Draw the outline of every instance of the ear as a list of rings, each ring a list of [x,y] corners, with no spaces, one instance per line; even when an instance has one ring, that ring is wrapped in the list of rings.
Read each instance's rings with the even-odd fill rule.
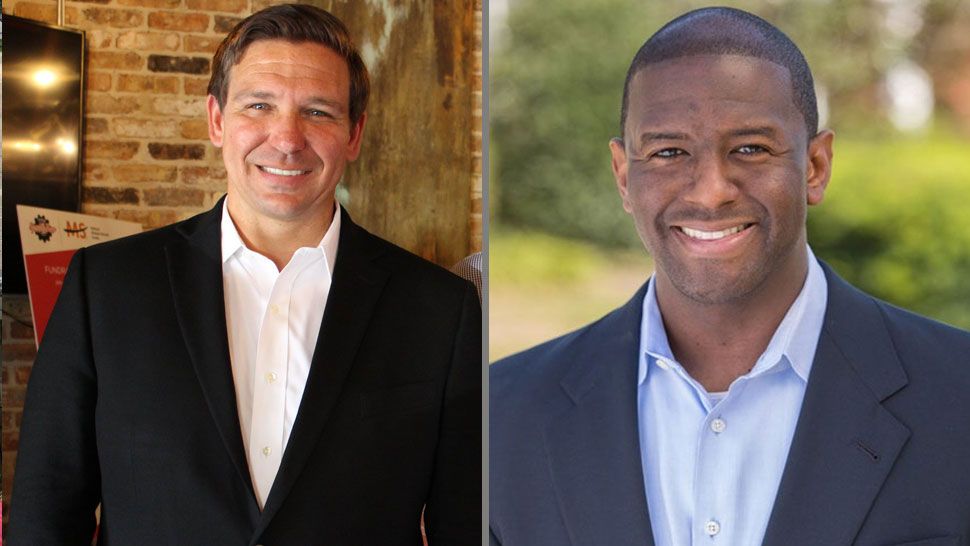
[[[632,211],[632,206],[630,202],[627,172],[628,174],[628,166],[624,143],[621,138],[617,137],[610,140],[609,145],[612,157],[612,170],[618,190],[622,200],[624,210],[630,214]]]
[[[356,160],[360,152],[362,141],[362,137],[367,117],[367,113],[363,112],[357,121],[351,128],[350,139],[348,143],[348,149],[347,160],[352,161]]]
[[[807,203],[811,206],[819,204],[822,200],[831,176],[834,132],[827,129],[820,132],[810,140],[808,148],[807,193]]]
[[[217,147],[222,147],[223,139],[223,116],[220,107],[216,98],[212,94],[208,95],[206,104],[208,121],[208,129],[210,141]]]

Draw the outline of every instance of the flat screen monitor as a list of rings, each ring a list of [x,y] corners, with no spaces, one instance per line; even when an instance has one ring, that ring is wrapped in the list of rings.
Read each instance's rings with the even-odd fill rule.
[[[84,40],[83,32],[53,26],[5,14],[2,18],[2,262],[2,291],[6,294],[26,294],[26,283],[15,206],[21,204],[71,211],[79,211],[81,170]]]

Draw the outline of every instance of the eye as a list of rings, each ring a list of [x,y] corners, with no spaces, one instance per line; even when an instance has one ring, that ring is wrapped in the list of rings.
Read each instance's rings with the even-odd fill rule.
[[[265,110],[269,108],[268,104],[264,103],[255,103],[247,105],[247,109],[254,110]]]
[[[656,152],[652,154],[652,157],[655,157],[663,159],[671,159],[678,156],[685,155],[687,154],[684,150],[677,148],[666,148]]]
[[[746,145],[742,145],[735,149],[735,153],[736,152],[743,155],[755,155],[769,152],[765,147],[759,145],[749,144]]]
[[[316,109],[311,109],[307,110],[308,117],[321,118],[333,118],[333,116],[328,112],[324,110]]]

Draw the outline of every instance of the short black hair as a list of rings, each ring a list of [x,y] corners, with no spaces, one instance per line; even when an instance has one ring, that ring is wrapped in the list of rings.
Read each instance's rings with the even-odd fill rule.
[[[639,49],[628,70],[623,91],[620,126],[621,138],[625,135],[625,130],[631,81],[639,71],[648,65],[671,59],[700,55],[739,55],[766,60],[786,68],[790,74],[794,104],[803,115],[809,139],[818,132],[818,110],[812,74],[803,54],[790,38],[772,24],[753,14],[729,7],[709,7],[691,11],[672,20],[651,36]]]

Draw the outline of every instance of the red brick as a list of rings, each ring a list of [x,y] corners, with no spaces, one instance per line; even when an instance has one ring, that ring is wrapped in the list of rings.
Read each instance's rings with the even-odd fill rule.
[[[184,78],[184,94],[191,95],[206,96],[209,78],[198,78],[186,76]]]
[[[177,136],[178,132],[178,128],[175,119],[122,118],[115,118],[112,123],[115,134],[122,137],[149,138],[172,138]]]
[[[205,100],[200,97],[185,98],[165,97],[160,97],[152,100],[152,111],[160,115],[171,116],[175,115],[204,120],[206,117]]]
[[[148,209],[141,209],[133,210],[128,209],[112,211],[112,215],[119,220],[131,221],[141,224],[144,229],[153,229],[171,224],[179,220],[178,214],[174,211],[170,210]]]
[[[120,52],[92,50],[88,52],[88,68],[95,69],[103,68],[108,69],[134,70],[141,69],[145,67],[144,59],[136,53],[132,52]]]
[[[111,178],[107,168],[102,165],[85,160],[83,168],[82,179],[85,184],[93,182],[103,182],[107,181]],[[88,141],[88,146],[94,141]]]
[[[188,0],[188,7],[193,10],[208,11],[216,11],[238,13],[242,12],[248,8],[248,0]]]
[[[130,159],[137,153],[139,145],[137,142],[103,141],[97,140],[93,140],[85,143],[84,151],[85,155],[85,159],[111,159],[126,160]]]
[[[114,32],[102,29],[94,29],[86,31],[87,47],[90,49],[99,49],[110,48],[114,42],[115,38],[115,34]]]
[[[87,75],[86,84],[88,91],[108,91],[111,89],[112,77],[111,73],[97,72],[89,72]]]
[[[188,185],[210,188],[216,188],[224,191],[226,187],[226,172],[224,166],[212,167],[181,167],[182,178],[182,182]]]
[[[3,451],[15,451],[18,449],[19,441],[19,431],[17,432],[3,432],[2,437],[2,447]]]
[[[210,66],[210,59],[203,57],[156,55],[149,55],[147,66],[150,71],[157,72],[170,72],[194,74],[208,74]]]
[[[175,207],[190,206],[202,207],[206,195],[204,191],[195,189],[175,188],[154,188],[147,189],[143,192],[145,203],[150,206],[171,206]]]
[[[15,383],[21,385],[26,386],[28,382],[32,368],[32,366],[19,366],[14,368],[14,377]]]
[[[32,362],[36,356],[36,349],[34,344],[31,340],[30,342],[5,343],[2,347],[2,362],[6,363],[18,361],[23,362]]]
[[[118,0],[119,5],[138,7],[161,8],[177,8],[180,6],[181,0]]]
[[[214,31],[219,34],[227,34],[243,19],[240,17],[234,17],[215,15]],[[259,10],[253,9],[254,13]]]
[[[178,76],[156,76],[152,75],[118,74],[117,90],[127,92],[137,92],[141,93],[148,92],[157,93],[174,94],[178,92]]]
[[[2,430],[11,431],[19,429],[22,417],[22,412],[20,411],[4,409],[2,413]]]
[[[203,159],[205,155],[205,146],[198,144],[187,144],[155,143],[148,144],[148,149],[151,156],[156,159],[163,160],[196,160]]]
[[[183,35],[183,48],[186,52],[193,53],[207,53],[214,54],[223,38],[203,35]]]
[[[91,186],[84,186],[82,189],[82,199],[85,203],[102,204],[132,204],[137,205],[139,202],[138,192],[132,188],[95,187]]]
[[[175,181],[177,174],[177,169],[173,166],[164,166],[148,164],[125,164],[115,166],[112,170],[116,180],[120,183],[124,184],[133,183],[170,183]]]
[[[205,14],[191,13],[163,12],[151,12],[148,17],[148,27],[169,30],[175,30],[183,32],[205,32],[209,26],[209,16]]]
[[[25,389],[17,387],[5,388],[2,391],[3,410],[18,409],[22,409],[24,405]]]
[[[10,321],[10,337],[14,339],[22,339],[33,340],[34,336],[34,328],[16,321]]]
[[[119,49],[132,49],[154,51],[158,50],[165,51],[175,51],[179,49],[180,42],[179,35],[174,32],[129,31],[118,35],[116,43]]]
[[[131,10],[127,10],[112,8],[93,8],[82,8],[83,19],[79,25],[85,28],[96,29],[100,27],[105,26],[116,28],[131,28],[141,26],[144,21],[144,16],[142,12]]]
[[[87,98],[86,111],[91,114],[127,114],[135,112],[139,109],[138,103],[134,98],[126,97],[119,97],[104,93],[96,93],[92,92],[87,94]]]
[[[57,20],[57,7],[55,3],[47,4],[42,4],[30,2],[23,2],[17,4],[14,8],[13,13],[14,15],[25,18],[52,24],[56,24]]]
[[[204,119],[193,119],[180,122],[180,134],[182,138],[197,140],[209,140],[208,129],[208,122]]]
[[[84,121],[84,126],[85,136],[102,134],[108,132],[108,122],[106,118],[92,117],[86,117]]]

